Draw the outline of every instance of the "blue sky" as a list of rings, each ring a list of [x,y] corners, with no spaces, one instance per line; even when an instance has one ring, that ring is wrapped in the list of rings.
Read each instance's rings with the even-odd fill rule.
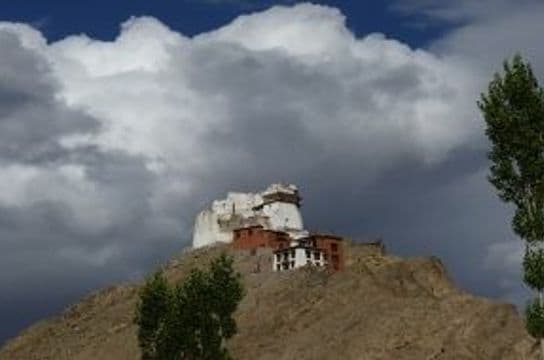
[[[291,4],[302,1],[294,1],[182,0],[171,2],[130,1],[126,0],[114,1],[97,0],[92,2],[56,1],[38,2],[34,1],[12,2],[1,2],[0,7],[1,19],[29,23],[38,27],[49,40],[53,41],[72,34],[84,33],[94,38],[111,40],[118,34],[119,24],[133,16],[147,15],[156,17],[173,29],[188,35],[193,35],[211,30],[228,23],[241,14],[265,9],[276,4]],[[407,43],[414,47],[420,47],[444,33],[450,27],[443,23],[425,21],[420,14],[408,14],[397,11],[392,3],[387,1],[372,0],[370,1],[313,1],[313,3],[332,6],[340,9],[347,17],[347,25],[355,33],[360,36],[373,32],[378,32]]]
[[[303,216],[308,230],[323,230],[359,239],[382,237],[389,252],[405,256],[439,256],[461,289],[522,305],[529,295],[520,282],[520,262],[523,246],[509,228],[510,209],[499,201],[486,180],[488,147],[476,101],[503,60],[518,52],[531,62],[538,77],[544,82],[544,5],[538,0],[467,0],[335,1],[312,3],[236,0],[181,0],[173,2],[115,1],[73,2],[0,2],[0,290],[0,343],[36,320],[55,313],[92,290],[123,281],[135,281],[190,243],[194,215],[228,190],[257,191],[276,181],[297,183],[304,199]]]

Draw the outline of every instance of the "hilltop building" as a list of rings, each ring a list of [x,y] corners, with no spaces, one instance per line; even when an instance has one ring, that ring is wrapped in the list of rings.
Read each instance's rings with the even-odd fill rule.
[[[302,237],[308,235],[303,226],[302,217],[299,210],[301,200],[296,186],[285,184],[273,184],[261,193],[247,193],[229,192],[226,199],[213,201],[212,207],[199,213],[196,219],[193,234],[193,247],[197,248],[219,242],[231,243],[233,239],[233,233],[235,229],[257,226],[261,226],[265,229],[285,232],[294,238]]]
[[[344,267],[342,245],[342,239],[338,236],[319,234],[315,234],[308,237],[292,241],[288,247],[284,247],[277,249],[273,252],[274,256],[273,270],[278,271],[291,270],[303,266],[308,265],[329,267],[331,269],[336,271],[343,270]]]
[[[199,213],[196,219],[193,235],[193,247],[197,248],[219,242],[231,243],[232,248],[243,250],[248,250],[254,254],[260,248],[268,248],[273,249],[272,270],[277,271],[289,270],[308,265],[327,267],[333,270],[342,270],[344,266],[342,246],[342,238],[334,235],[322,234],[312,234],[304,229],[301,214],[299,210],[301,199],[296,186],[289,184],[272,184],[264,191],[258,194],[229,192],[226,199],[213,201],[211,208]]]

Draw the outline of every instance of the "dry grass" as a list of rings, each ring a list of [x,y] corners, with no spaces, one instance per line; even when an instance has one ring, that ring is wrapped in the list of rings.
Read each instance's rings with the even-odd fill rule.
[[[524,331],[522,322],[513,306],[471,296],[456,289],[448,278],[440,261],[434,258],[404,259],[385,255],[379,246],[349,245],[346,253],[348,266],[344,272],[332,274],[322,270],[306,269],[286,273],[252,272],[257,261],[261,261],[261,269],[271,269],[267,250],[254,257],[245,252],[234,252],[222,245],[185,253],[171,260],[165,267],[170,281],[181,281],[192,267],[205,265],[222,251],[227,250],[235,256],[235,265],[242,273],[247,293],[236,314],[240,331],[228,344],[235,359],[360,359],[369,360],[412,359],[416,360],[447,359],[536,359],[532,341]],[[50,359],[107,360],[138,359],[139,355],[132,318],[137,297],[137,285],[120,285],[92,294],[57,317],[36,324],[8,343],[0,352],[0,359],[13,360]]]

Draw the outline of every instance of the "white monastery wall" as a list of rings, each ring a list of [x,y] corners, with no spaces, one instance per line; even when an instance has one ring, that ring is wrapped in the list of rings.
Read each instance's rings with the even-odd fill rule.
[[[303,223],[301,214],[298,207],[295,204],[274,202],[263,207],[262,212],[268,218],[271,230],[287,230],[291,229],[296,230],[303,230]]]
[[[234,229],[254,225],[261,225],[266,229],[289,232],[294,238],[308,235],[303,226],[303,222],[301,214],[297,205],[288,201],[276,200],[272,201],[263,199],[264,197],[275,194],[298,196],[298,190],[295,185],[273,184],[261,193],[249,193],[229,192],[225,199],[213,201],[211,207],[200,212],[196,218],[193,231],[193,249],[219,242],[231,243]]]

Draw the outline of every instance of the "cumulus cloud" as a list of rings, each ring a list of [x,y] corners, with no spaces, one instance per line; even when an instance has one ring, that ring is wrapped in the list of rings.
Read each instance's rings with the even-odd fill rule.
[[[544,51],[540,37],[544,30],[544,22],[542,18],[544,7],[541,1],[527,0],[515,2],[486,0],[477,2],[461,0],[450,0],[437,3],[424,0],[398,2],[398,8],[404,11],[422,14],[430,21],[458,23],[447,34],[430,45],[430,51],[463,67],[473,68],[483,88],[494,72],[500,69],[503,61],[512,57],[515,53],[519,53],[530,62],[538,78],[544,80]],[[527,291],[520,284],[520,276],[522,244],[510,231],[505,231],[502,235],[494,238],[494,242],[485,249],[487,268],[495,272],[497,281],[508,298],[522,304]],[[509,211],[504,215],[507,222],[511,215]]]
[[[508,235],[507,210],[500,207],[485,181],[482,128],[474,103],[486,76],[466,52],[461,59],[448,53],[458,41],[446,39],[440,50],[415,49],[377,33],[358,38],[346,28],[344,16],[335,8],[304,4],[291,7],[274,7],[263,12],[242,16],[221,28],[191,38],[170,29],[155,18],[143,17],[126,20],[114,41],[102,41],[78,34],[49,44],[38,31],[22,24],[0,23],[0,51],[0,69],[9,76],[0,78],[0,173],[3,180],[0,195],[0,286],[7,289],[0,301],[45,296],[50,303],[58,303],[106,282],[138,276],[175,250],[189,244],[193,215],[207,203],[229,190],[255,191],[276,180],[295,182],[302,187],[307,222],[313,227],[357,236],[384,235],[388,246],[397,252],[407,254],[429,253],[442,256],[463,284],[495,297],[502,289],[492,277],[501,270],[482,266],[481,259],[492,245]],[[490,251],[490,264],[504,252]]]
[[[3,75],[0,81],[0,158],[7,160],[15,160],[28,163],[50,160],[62,155],[62,150],[59,146],[58,142],[62,136],[80,133],[91,133],[96,130],[98,123],[93,119],[81,113],[75,112],[63,107],[54,97],[58,86],[51,73],[47,70],[48,64],[41,53],[22,47],[22,41],[16,34],[0,30],[0,50],[3,55],[0,64],[0,71]]]

